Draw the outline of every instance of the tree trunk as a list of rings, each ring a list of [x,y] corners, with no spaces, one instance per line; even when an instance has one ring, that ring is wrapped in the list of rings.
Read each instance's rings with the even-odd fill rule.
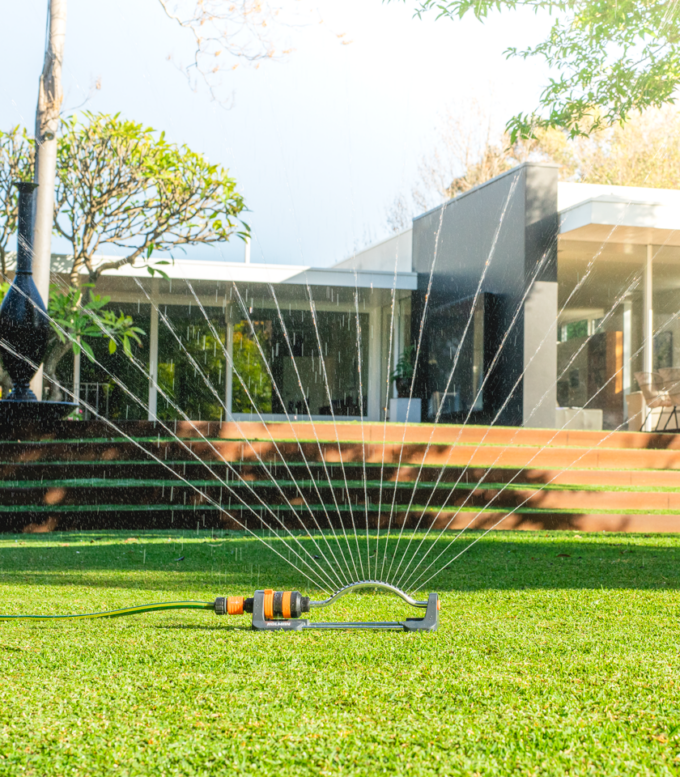
[[[63,98],[61,78],[65,33],[67,0],[48,0],[48,28],[43,70],[40,78],[35,130],[36,153],[35,158],[35,182],[39,184],[36,206],[34,236],[33,278],[46,306],[49,298],[51,243],[54,215],[54,200],[57,148],[57,136],[60,118],[60,108]],[[40,400],[42,393],[42,370],[39,370],[30,385]]]

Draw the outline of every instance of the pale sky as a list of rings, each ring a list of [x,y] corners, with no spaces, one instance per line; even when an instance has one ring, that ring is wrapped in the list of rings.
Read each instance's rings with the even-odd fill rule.
[[[165,131],[169,140],[185,144],[229,168],[252,213],[246,214],[255,234],[251,260],[326,266],[349,256],[356,246],[387,236],[386,212],[395,195],[415,178],[418,158],[432,146],[438,116],[448,107],[464,111],[474,96],[504,122],[512,113],[534,109],[548,73],[539,62],[507,61],[502,53],[507,46],[523,46],[540,41],[550,21],[524,12],[497,16],[486,22],[413,19],[413,1],[384,4],[379,0],[318,0],[318,15],[288,33],[295,50],[283,61],[266,61],[257,69],[245,66],[224,73],[225,89],[234,95],[229,111],[212,101],[204,87],[193,93],[175,62],[187,61],[192,49],[189,35],[165,17],[157,0],[69,0],[64,70],[65,114],[73,111],[87,98],[91,85],[100,77],[101,87],[84,106],[91,111],[115,112]],[[44,44],[47,0],[1,0],[4,24],[0,57],[0,127],[23,123],[32,130]],[[232,246],[189,250],[190,257],[241,260],[244,244],[236,240]]]

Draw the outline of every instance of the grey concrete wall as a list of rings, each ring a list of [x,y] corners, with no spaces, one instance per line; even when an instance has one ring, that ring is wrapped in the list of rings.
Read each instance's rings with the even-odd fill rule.
[[[534,340],[525,338],[525,313],[523,299],[528,286],[535,281],[553,283],[557,280],[556,238],[558,226],[557,197],[557,170],[555,166],[526,163],[414,219],[413,238],[413,268],[418,274],[418,292],[414,294],[413,341],[417,341],[420,323],[424,315],[427,328],[427,310],[449,301],[463,299],[475,294],[482,278],[481,291],[496,295],[490,341],[495,352],[503,335],[509,333],[485,392],[485,410],[475,420],[481,424],[495,419],[498,424],[521,425],[526,417],[522,374],[530,358]],[[418,395],[424,400],[427,354],[424,350],[419,363]],[[552,425],[548,410],[540,414],[541,424]],[[542,309],[547,305],[545,294],[539,306],[538,296],[532,304]],[[531,365],[551,358],[546,350]],[[548,397],[544,402],[547,409],[551,401]]]

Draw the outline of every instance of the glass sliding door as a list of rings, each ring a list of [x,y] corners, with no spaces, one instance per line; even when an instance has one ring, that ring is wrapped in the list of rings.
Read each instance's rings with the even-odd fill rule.
[[[278,310],[264,306],[249,308],[250,322],[233,311],[234,340],[233,344],[234,364],[232,413],[255,413],[254,404],[262,414],[288,414],[292,416],[306,415],[308,406],[311,416],[330,416],[331,412],[340,417],[366,415],[367,404],[368,346],[369,315],[360,312],[358,334],[356,312],[316,311],[316,325],[308,306],[296,309],[291,305],[279,315]]]
[[[226,359],[224,353],[226,346],[226,326],[224,308],[205,307],[205,315],[198,306],[168,305],[161,308],[169,323],[159,320],[158,341],[158,385],[157,414],[160,419],[167,420],[181,419],[219,421],[225,419],[226,373]]]

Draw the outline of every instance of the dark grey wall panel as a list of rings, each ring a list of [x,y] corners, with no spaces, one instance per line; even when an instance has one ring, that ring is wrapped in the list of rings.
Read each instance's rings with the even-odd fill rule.
[[[479,290],[495,296],[492,308],[493,331],[488,334],[488,346],[495,354],[504,334],[509,334],[487,384],[483,411],[474,415],[471,422],[521,425],[523,420],[522,373],[524,362],[524,317],[522,301],[528,283],[534,279],[556,281],[557,187],[557,167],[526,163],[415,219],[413,233],[413,269],[419,273],[418,290],[414,295],[412,342],[418,342],[421,321],[428,327],[427,310],[445,303],[470,297]],[[416,386],[425,408],[429,399],[426,395],[428,356],[424,336]]]
[[[495,293],[504,293],[522,286],[522,277],[516,273],[524,265],[525,199],[525,168],[518,168],[477,188],[414,220],[413,266],[415,271],[425,276],[420,280],[425,286],[434,262],[433,291],[437,294],[464,298],[475,293],[484,264],[490,258],[483,289]]]

